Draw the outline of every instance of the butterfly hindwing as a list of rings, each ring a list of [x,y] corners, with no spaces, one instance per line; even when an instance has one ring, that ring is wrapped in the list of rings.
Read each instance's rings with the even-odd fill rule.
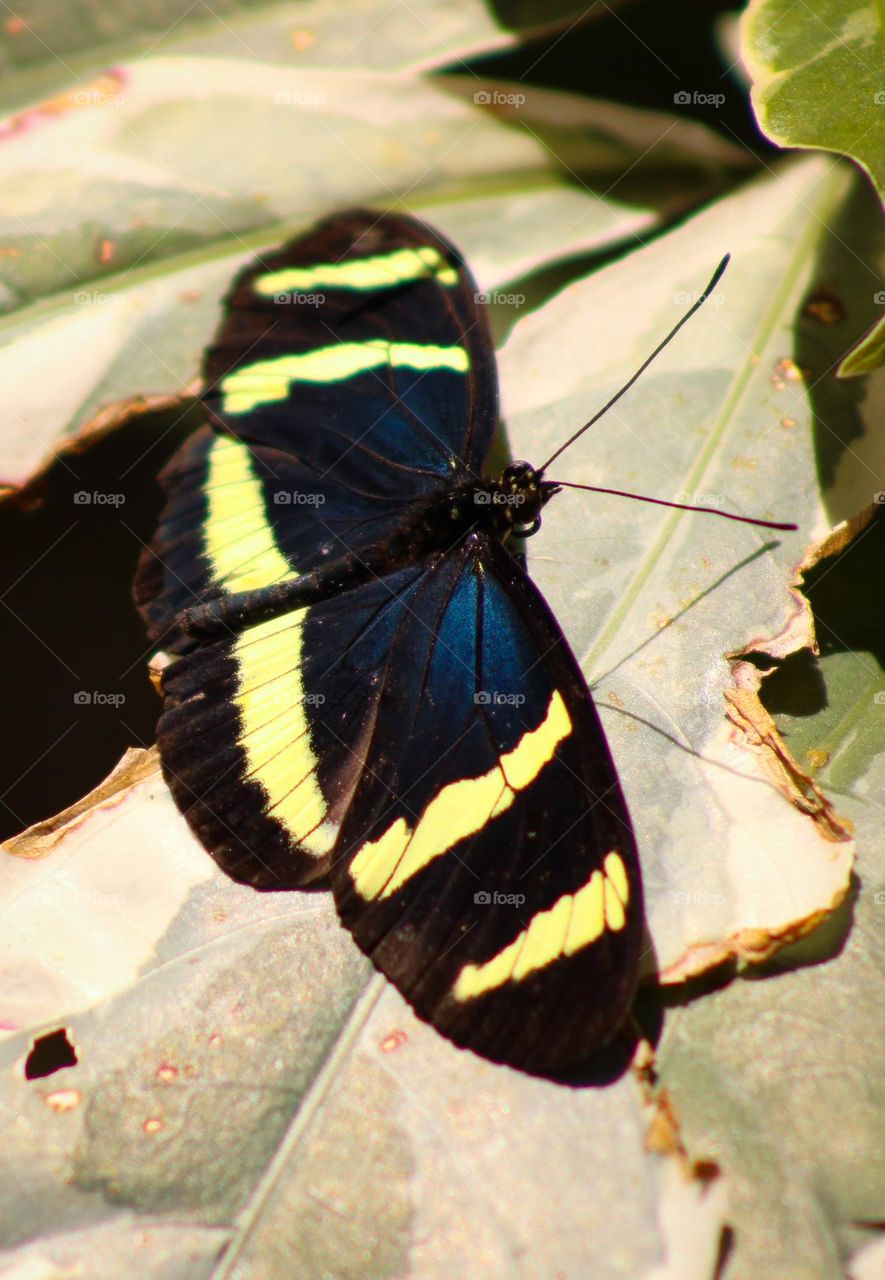
[[[364,769],[343,823],[335,853],[333,883],[340,914],[360,945],[425,1018],[456,1041],[493,1058],[540,1071],[579,1062],[618,1026],[632,995],[642,930],[641,886],[632,830],[618,780],[586,685],[554,619],[533,585],[500,545],[476,536],[422,579],[394,637]]]

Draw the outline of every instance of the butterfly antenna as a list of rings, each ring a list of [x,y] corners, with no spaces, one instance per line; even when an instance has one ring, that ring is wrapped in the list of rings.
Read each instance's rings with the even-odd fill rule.
[[[549,482],[560,488],[577,489],[629,498],[644,502],[680,510],[713,514],[734,521],[781,531],[795,531],[798,527],[795,523],[775,522],[753,517],[743,516],[712,507],[675,502],[619,490],[564,481]]]
[[[629,379],[593,417],[564,442],[538,470],[542,474],[566,450],[614,406],[616,402],[629,390],[665,347],[669,344],[679,331],[706,301],[721,278],[730,260],[730,254],[726,254],[720,262],[704,290],[672,329]]]

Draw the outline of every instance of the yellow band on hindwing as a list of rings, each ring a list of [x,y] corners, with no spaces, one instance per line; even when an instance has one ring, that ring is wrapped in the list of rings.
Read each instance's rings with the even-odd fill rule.
[[[629,896],[629,884],[625,866],[619,854],[612,850],[605,857],[602,870],[594,870],[587,884],[573,894],[563,895],[547,910],[536,913],[522,932],[496,955],[484,963],[466,965],[459,974],[453,989],[455,1000],[464,1001],[475,998],[510,982],[517,982],[562,957],[568,957],[599,939],[607,929],[615,933],[624,927]]]
[[[360,896],[368,900],[388,897],[436,858],[443,855],[462,839],[477,832],[490,820],[510,807],[517,792],[528,786],[552,758],[559,743],[572,732],[572,724],[564,703],[558,691],[554,691],[544,720],[533,730],[526,732],[513,750],[503,756],[491,770],[480,777],[463,779],[444,786],[429,803],[412,831],[402,817],[398,818],[381,837],[362,846],[351,863],[349,873]]]

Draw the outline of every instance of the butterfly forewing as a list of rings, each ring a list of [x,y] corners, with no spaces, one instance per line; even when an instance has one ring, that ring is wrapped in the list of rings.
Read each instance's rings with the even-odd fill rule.
[[[262,258],[239,276],[227,300],[228,314],[205,357],[205,401],[213,421],[240,438],[302,461],[306,481],[327,477],[326,499],[346,503],[370,494],[405,504],[442,477],[450,483],[460,464],[478,470],[484,462],[497,421],[496,371],[484,311],[475,304],[476,285],[453,246],[412,218],[361,211],[327,220],[306,236]]]
[[[155,640],[171,649],[187,648],[187,642],[170,630],[178,613],[215,588],[237,591],[259,587],[379,543],[399,529],[417,503],[465,477],[479,474],[495,432],[497,408],[496,369],[484,311],[473,302],[477,286],[451,244],[411,218],[357,211],[321,222],[311,233],[261,257],[238,275],[225,301],[225,315],[204,358],[204,405],[216,431],[202,430],[173,459],[160,478],[168,499],[151,552],[142,559],[135,594]]]

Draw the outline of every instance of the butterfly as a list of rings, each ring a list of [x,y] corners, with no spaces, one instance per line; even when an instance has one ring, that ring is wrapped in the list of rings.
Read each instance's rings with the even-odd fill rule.
[[[453,245],[412,216],[358,210],[331,216],[273,253],[262,255],[236,277],[203,364],[206,424],[187,441],[160,476],[166,502],[153,544],[140,565],[134,593],[153,642],[169,655],[157,740],[166,781],[191,828],[227,875],[260,889],[288,889],[328,879],[341,920],[358,944],[425,1020],[456,1044],[526,1071],[558,1072],[585,1061],[618,1030],[632,1001],[643,942],[643,894],[635,837],[619,780],[587,683],[549,607],[527,573],[521,540],[537,532],[543,508],[561,487],[527,462],[510,461],[496,477],[486,473],[499,418],[495,355],[477,285]]]

